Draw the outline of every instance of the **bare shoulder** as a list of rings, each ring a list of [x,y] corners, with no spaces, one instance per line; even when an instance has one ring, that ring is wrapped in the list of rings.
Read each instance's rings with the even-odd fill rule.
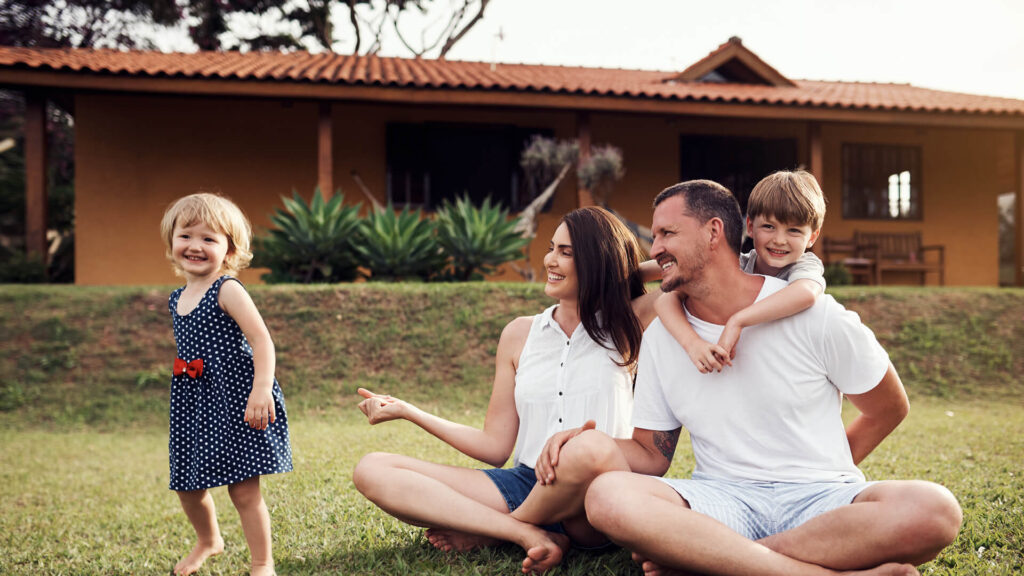
[[[535,316],[522,316],[514,319],[508,323],[502,331],[501,340],[503,341],[508,340],[523,343],[528,336]]]
[[[239,305],[251,305],[252,301],[251,297],[240,282],[230,279],[225,279],[220,288],[218,295],[218,300],[222,309],[228,310]]]

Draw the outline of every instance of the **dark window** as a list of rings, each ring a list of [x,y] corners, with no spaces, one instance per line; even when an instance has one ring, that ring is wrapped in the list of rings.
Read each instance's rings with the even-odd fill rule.
[[[842,191],[843,217],[849,219],[898,219],[921,220],[921,151],[919,147],[862,144],[844,144],[842,148]]]
[[[387,125],[387,185],[388,199],[397,205],[408,205],[432,210],[441,206],[445,199],[453,200],[465,193],[478,206],[486,197],[514,211],[522,209],[540,192],[525,176],[519,164],[521,152],[533,134],[550,135],[550,130],[532,129],[503,125],[429,123],[411,124],[395,123]]]
[[[728,188],[737,197],[744,215],[750,193],[755,184],[766,176],[776,171],[797,168],[797,141],[793,139],[777,139],[700,135],[682,135],[680,140],[681,168],[681,180],[704,179],[712,180]]]

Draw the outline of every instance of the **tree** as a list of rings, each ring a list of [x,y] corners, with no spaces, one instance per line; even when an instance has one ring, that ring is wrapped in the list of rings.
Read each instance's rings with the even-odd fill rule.
[[[395,38],[413,57],[434,56],[442,58],[483,18],[489,0],[464,0],[445,3],[440,0],[308,0],[302,3],[291,0],[187,0],[186,15],[193,23],[190,27],[190,36],[200,49],[283,50],[308,49],[313,51],[334,50],[337,45],[352,46],[352,54],[379,54],[386,39]],[[404,24],[414,12],[425,18],[438,13],[436,20],[415,28],[419,30],[419,40],[409,38],[410,28]]]
[[[141,33],[143,29],[176,24],[184,15],[175,0],[0,0],[0,45],[35,47],[152,48],[148,34]]]

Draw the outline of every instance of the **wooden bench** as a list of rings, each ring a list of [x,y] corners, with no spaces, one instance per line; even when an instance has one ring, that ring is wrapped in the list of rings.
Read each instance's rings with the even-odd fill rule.
[[[920,275],[921,283],[924,286],[927,273],[937,273],[939,285],[944,285],[944,247],[940,245],[921,245],[921,232],[908,232],[904,233],[855,231],[853,240],[860,255],[874,261],[874,285],[880,285],[884,271],[916,273]],[[936,256],[930,259],[925,258],[928,252],[934,252]]]
[[[824,265],[841,264],[850,274],[853,280],[858,280],[865,284],[872,284],[876,281],[875,260],[865,255],[853,238],[822,237],[822,258]]]

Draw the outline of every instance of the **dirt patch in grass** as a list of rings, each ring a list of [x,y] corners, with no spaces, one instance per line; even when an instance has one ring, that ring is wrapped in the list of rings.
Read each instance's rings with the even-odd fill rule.
[[[514,317],[538,313],[551,304],[539,284],[400,285],[256,286],[251,291],[274,338],[278,356],[278,375],[292,411],[322,413],[353,406],[359,386],[405,396],[432,409],[460,413],[485,406],[492,384],[494,355],[501,330]],[[134,287],[0,286],[0,418],[6,421],[50,425],[119,426],[165,422],[169,371],[175,350],[166,300],[173,287]],[[887,348],[910,393],[944,397],[979,393],[1024,396],[1019,374],[1024,372],[1024,291],[987,289],[867,289],[850,287],[830,290],[836,298],[861,316]]]

